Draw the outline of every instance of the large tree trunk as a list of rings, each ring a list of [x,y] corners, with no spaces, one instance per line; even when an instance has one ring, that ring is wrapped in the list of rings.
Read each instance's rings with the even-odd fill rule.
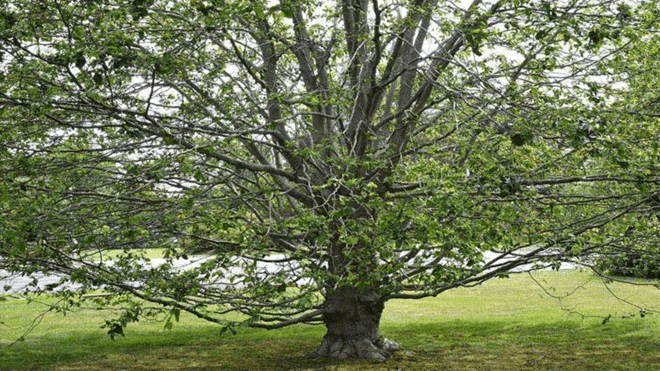
[[[384,303],[379,296],[373,293],[360,293],[354,289],[341,289],[326,298],[324,320],[327,331],[318,350],[308,356],[336,359],[358,358],[385,361],[392,353],[401,348],[398,344],[381,336],[379,332],[379,323],[384,307]]]

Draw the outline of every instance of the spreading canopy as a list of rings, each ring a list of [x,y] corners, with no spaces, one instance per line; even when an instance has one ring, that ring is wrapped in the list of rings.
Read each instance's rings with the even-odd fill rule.
[[[657,245],[659,190],[657,100],[644,89],[655,84],[639,48],[658,54],[649,38],[658,21],[656,2],[515,0],[456,2],[437,0],[254,1],[232,0],[115,0],[45,1],[11,0],[0,7],[0,267],[8,274],[59,273],[65,279],[46,288],[80,299],[96,288],[115,295],[94,299],[109,305],[120,297],[130,309],[129,316],[141,313],[139,298],[226,325],[229,311],[244,313],[250,326],[273,328],[299,323],[331,321],[340,292],[360,293],[363,303],[437,295],[453,287],[473,285],[511,271],[558,265],[562,260],[590,264],[595,256]],[[142,254],[151,247],[165,250],[165,261],[147,262]]]

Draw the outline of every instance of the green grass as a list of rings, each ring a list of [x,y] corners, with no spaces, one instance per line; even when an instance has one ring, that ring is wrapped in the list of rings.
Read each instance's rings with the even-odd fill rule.
[[[660,368],[660,312],[640,318],[637,309],[613,297],[600,280],[586,271],[538,272],[535,276],[554,295],[563,295],[579,287],[573,295],[560,299],[549,297],[528,275],[516,275],[508,279],[498,279],[474,288],[453,290],[438,297],[412,301],[393,301],[388,303],[381,324],[382,333],[402,344],[405,351],[399,352],[384,365],[358,361],[340,362],[301,359],[303,355],[314,350],[324,333],[323,327],[297,326],[271,332],[246,328],[237,335],[219,335],[219,327],[182,314],[181,321],[170,331],[163,330],[163,323],[143,322],[129,325],[126,336],[113,343],[99,327],[108,316],[107,312],[84,311],[66,314],[48,313],[24,341],[8,346],[22,334],[44,307],[9,297],[0,304],[0,370],[312,370],[656,370]],[[660,290],[653,287],[614,284],[609,287],[617,296],[651,310],[660,311]],[[613,316],[604,326],[601,321],[609,315]],[[637,314],[629,318],[621,318],[630,314]]]

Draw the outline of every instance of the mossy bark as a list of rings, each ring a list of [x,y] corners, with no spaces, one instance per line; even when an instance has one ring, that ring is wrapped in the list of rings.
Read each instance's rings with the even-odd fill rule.
[[[370,359],[376,361],[384,361],[400,348],[398,344],[381,336],[379,332],[379,323],[384,307],[384,303],[380,297],[373,293],[360,293],[354,289],[340,289],[327,297],[325,305],[326,312],[323,319],[327,328],[327,332],[320,346],[317,351],[309,355],[309,357],[320,357],[334,359],[346,359],[353,358]]]

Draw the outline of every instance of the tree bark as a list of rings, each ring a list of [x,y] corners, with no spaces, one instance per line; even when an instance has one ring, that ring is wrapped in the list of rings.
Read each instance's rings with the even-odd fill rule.
[[[325,313],[323,318],[327,331],[319,348],[307,357],[314,358],[347,359],[352,358],[370,359],[376,361],[384,361],[401,348],[398,344],[381,336],[379,332],[379,324],[384,305],[383,300],[373,292],[360,293],[357,289],[340,289],[326,297]]]

